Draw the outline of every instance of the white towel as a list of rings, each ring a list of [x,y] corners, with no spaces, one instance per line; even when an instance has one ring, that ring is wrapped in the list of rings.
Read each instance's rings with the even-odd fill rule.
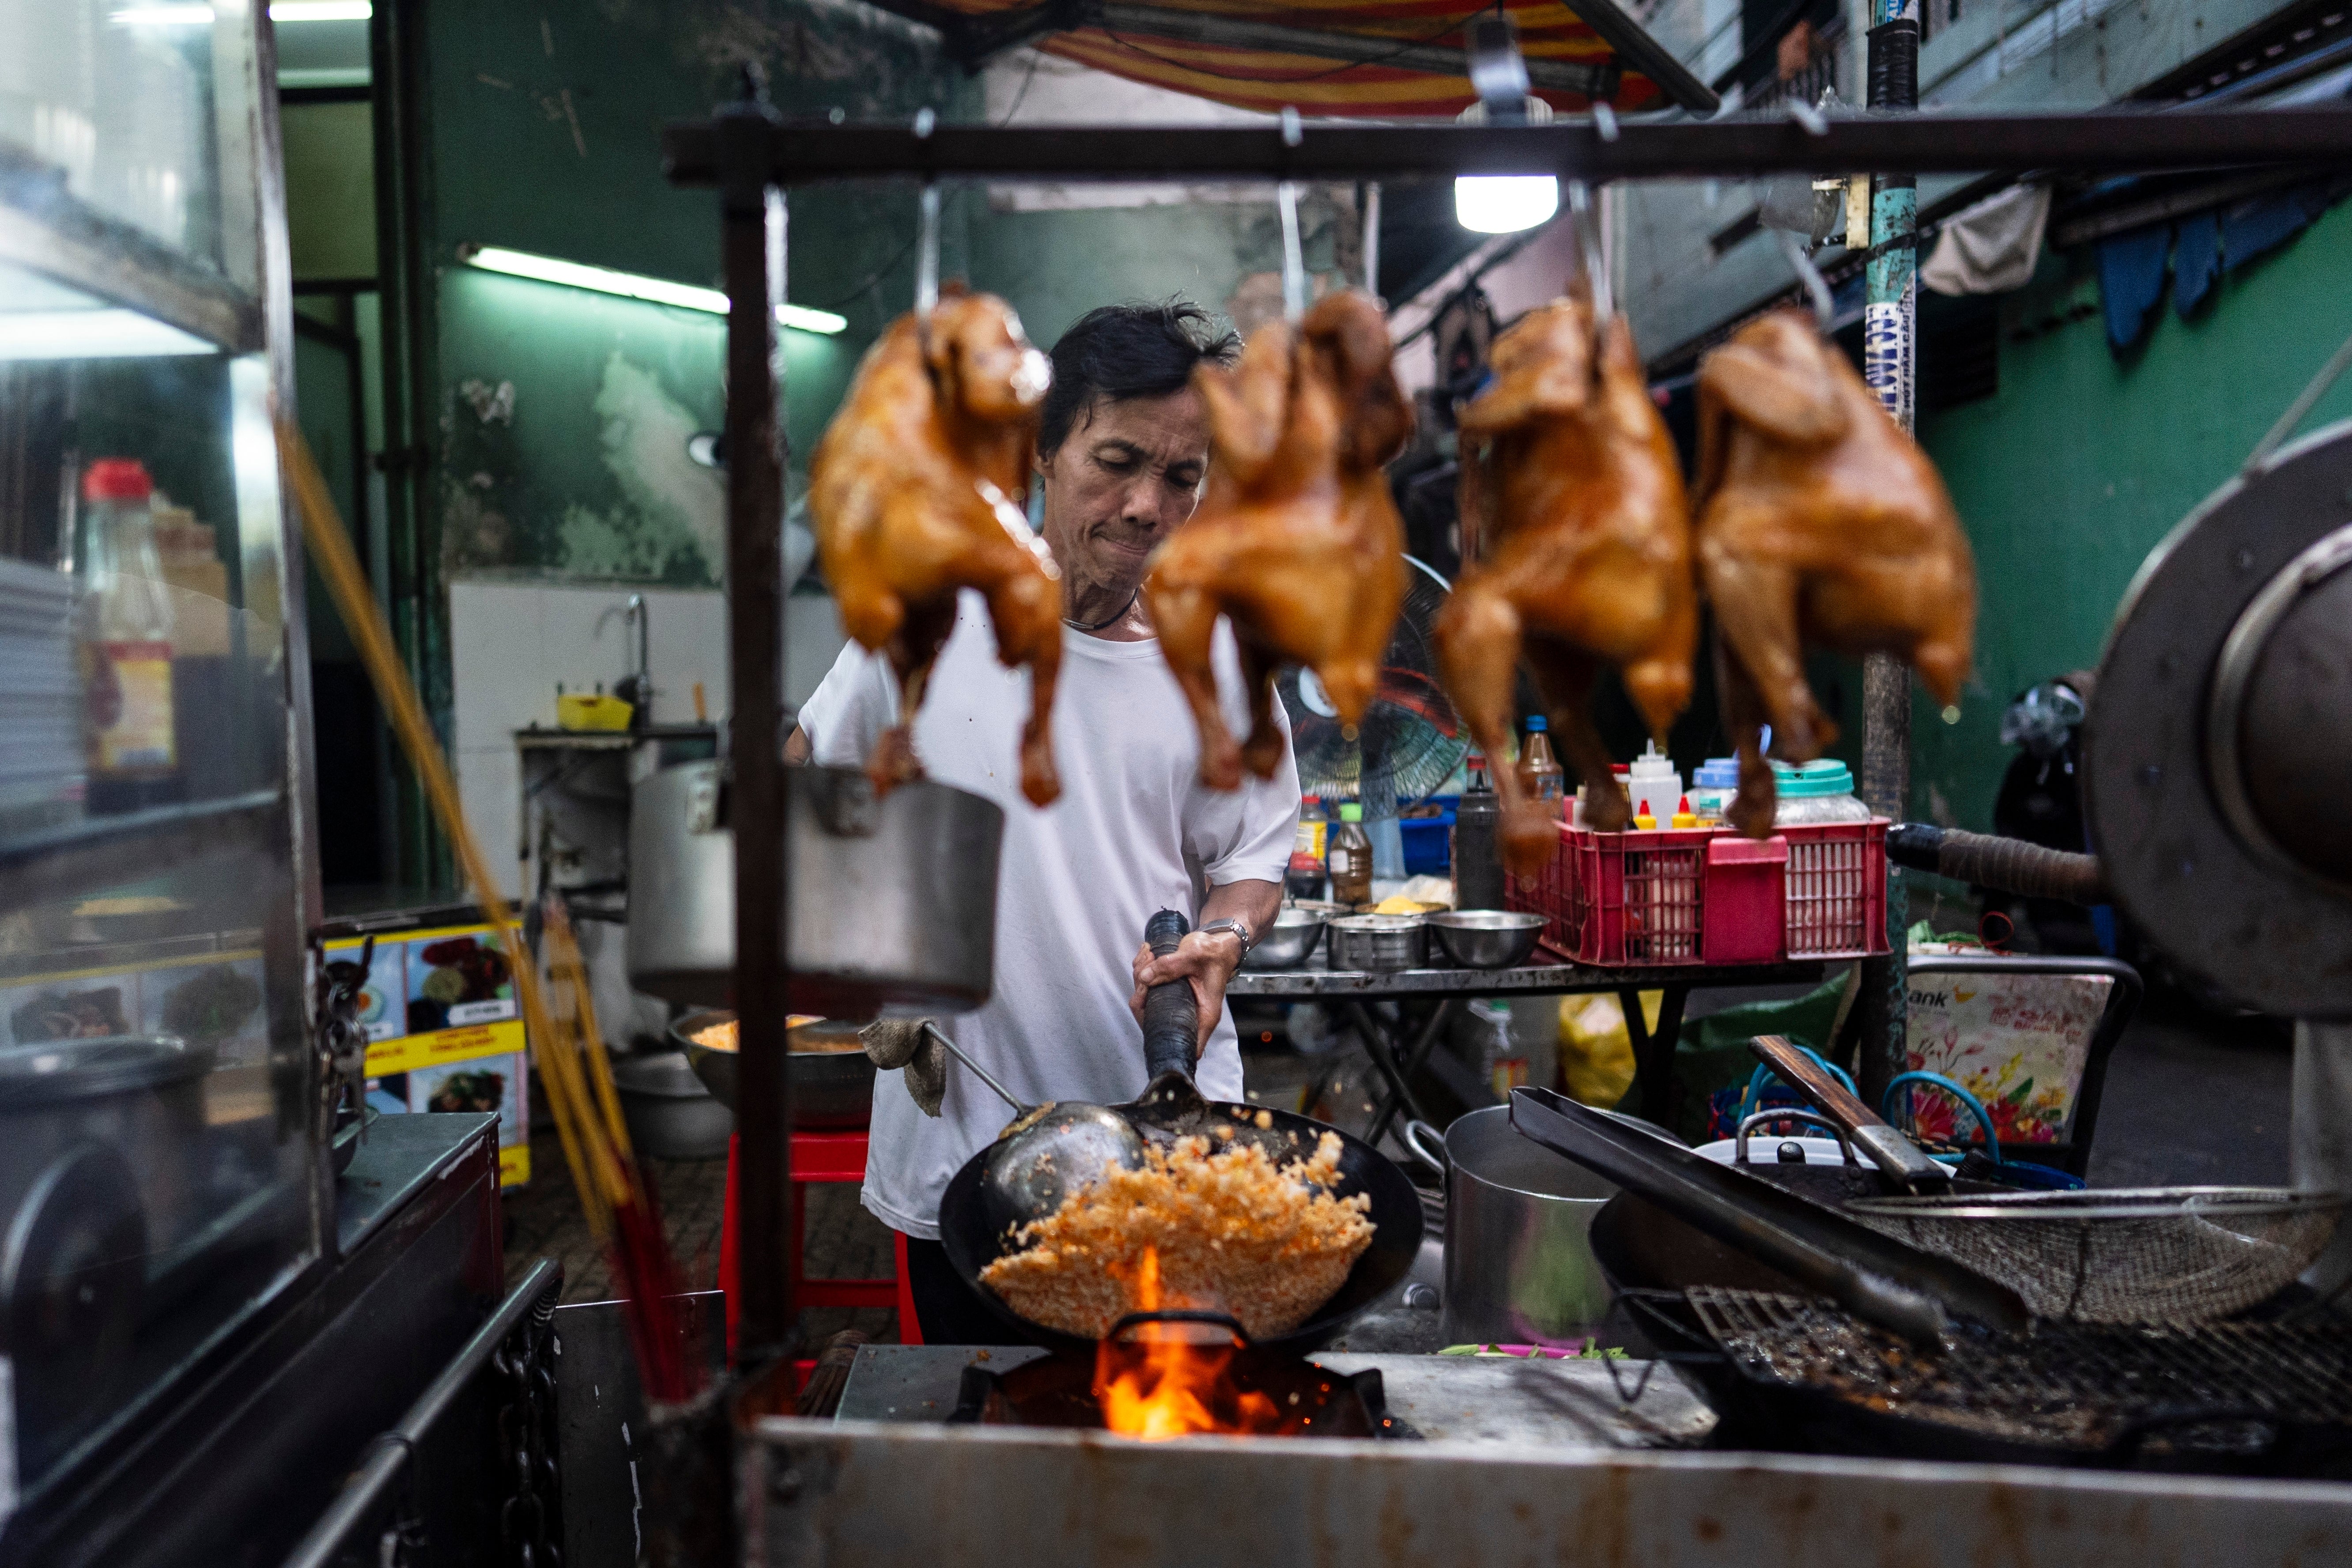
[[[1919,269],[1919,283],[1944,295],[1959,296],[2003,292],[2022,287],[2033,276],[2052,200],[2048,185],[2015,185],[1966,209],[1945,223],[1932,252]]]

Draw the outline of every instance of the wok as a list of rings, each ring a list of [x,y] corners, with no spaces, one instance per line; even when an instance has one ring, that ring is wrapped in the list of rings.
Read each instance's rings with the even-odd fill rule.
[[[1234,1142],[1254,1142],[1279,1163],[1307,1158],[1328,1131],[1342,1142],[1334,1196],[1367,1195],[1373,1238],[1336,1293],[1295,1329],[1251,1342],[1302,1354],[1329,1342],[1402,1281],[1415,1261],[1423,1236],[1422,1208],[1416,1190],[1400,1167],[1362,1140],[1298,1113],[1202,1099],[1190,1079],[1197,1015],[1188,983],[1155,987],[1146,1005],[1145,1061],[1155,1073],[1138,1101],[1109,1108],[1133,1124],[1147,1142],[1167,1146],[1181,1137],[1231,1129]],[[1013,1229],[988,1200],[987,1166],[992,1145],[972,1154],[952,1178],[941,1202],[939,1222],[942,1246],[954,1270],[1000,1320],[1026,1342],[1058,1349],[1090,1349],[1095,1342],[1056,1331],[1020,1316],[979,1278],[986,1266],[1013,1250]],[[1164,912],[1152,922],[1155,937],[1167,920],[1181,935],[1183,919]]]

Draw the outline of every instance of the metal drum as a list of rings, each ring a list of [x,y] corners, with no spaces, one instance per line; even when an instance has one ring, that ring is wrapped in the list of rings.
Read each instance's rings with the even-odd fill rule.
[[[1423,1123],[1411,1124],[1406,1141],[1423,1160],[1446,1167],[1446,1197],[1443,1330],[1448,1343],[1563,1344],[1583,1339],[1598,1329],[1611,1304],[1612,1291],[1587,1240],[1593,1216],[1618,1190],[1613,1184],[1533,1143],[1511,1128],[1508,1107],[1496,1106],[1463,1115],[1443,1136],[1442,1151],[1430,1148],[1433,1130]]]
[[[789,923],[794,1008],[835,1018],[871,1018],[884,1006],[962,1011],[983,1004],[991,991],[995,895],[1003,814],[992,802],[932,781],[903,784],[877,801],[862,770],[796,766],[785,770],[792,855]],[[734,840],[722,820],[719,763],[705,760],[660,770],[635,783],[631,795],[627,954],[632,984],[651,994],[690,1005],[726,1005],[734,970]]]

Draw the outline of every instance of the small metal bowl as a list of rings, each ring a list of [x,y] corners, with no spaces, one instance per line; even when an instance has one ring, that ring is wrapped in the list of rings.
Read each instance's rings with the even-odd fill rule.
[[[1532,952],[1543,927],[1544,916],[1532,913],[1494,910],[1437,911],[1425,918],[1441,949],[1454,963],[1473,969],[1502,969],[1522,965]]]
[[[1362,914],[1339,917],[1328,921],[1329,942],[1328,964],[1333,971],[1383,973],[1426,967],[1428,942],[1426,916]]]
[[[1327,917],[1315,911],[1286,908],[1280,910],[1267,931],[1242,959],[1242,968],[1257,971],[1284,971],[1298,969],[1321,942]]]

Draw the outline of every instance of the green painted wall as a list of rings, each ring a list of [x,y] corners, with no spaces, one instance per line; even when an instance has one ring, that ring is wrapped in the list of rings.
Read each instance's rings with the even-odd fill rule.
[[[716,585],[722,576],[724,488],[721,475],[688,458],[687,439],[723,421],[723,319],[462,268],[442,280],[442,372],[451,392],[445,417],[442,520],[448,559],[469,569],[508,570],[559,577]],[[783,337],[794,448],[804,451],[854,364],[853,351],[839,340],[794,331]]]
[[[716,195],[672,187],[662,176],[656,135],[662,123],[701,117],[735,92],[741,61],[763,63],[781,111],[903,118],[927,103],[952,112],[977,94],[919,33],[875,10],[815,3],[771,5],[569,1],[536,8],[434,5],[426,14],[431,154],[424,237],[436,278],[431,310],[438,405],[432,484],[442,569],[701,585],[719,582],[720,479],[685,458],[686,437],[721,423],[724,321],[717,317],[488,274],[459,264],[459,246],[488,243],[710,287],[719,284]],[[786,331],[787,436],[804,461],[866,342],[911,295],[915,196],[904,191],[811,190],[792,198],[789,298],[848,314],[852,328],[838,338]],[[951,269],[961,262],[960,225],[944,248]]]
[[[2011,752],[1998,742],[1999,714],[2016,690],[2070,669],[2095,666],[2120,597],[2145,555],[2182,517],[2225,481],[2352,325],[2352,203],[2333,208],[2286,247],[2228,274],[2195,320],[2180,321],[2167,300],[2148,338],[2120,360],[2108,350],[2090,252],[2045,257],[2034,283],[2001,302],[2000,389],[1995,397],[1922,418],[1919,437],[1941,468],[1976,549],[1981,595],[1975,675],[1957,724],[1946,725],[1923,696],[1914,704],[1913,814],[1982,830]],[[2321,402],[2305,429],[2352,415],[2352,380]],[[2066,321],[2075,305],[2092,310]]]

